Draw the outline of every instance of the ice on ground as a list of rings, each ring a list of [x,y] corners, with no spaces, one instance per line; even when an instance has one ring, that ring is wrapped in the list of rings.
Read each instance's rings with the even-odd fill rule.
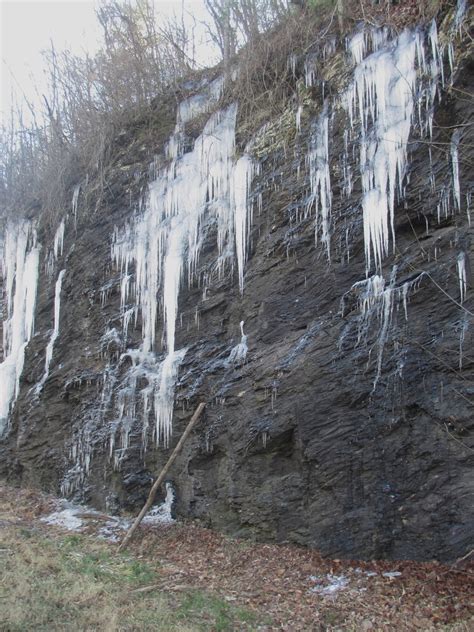
[[[175,499],[175,494],[171,483],[167,482],[166,485],[166,495],[165,500],[162,504],[154,506],[143,519],[143,523],[148,524],[170,524],[175,522],[171,512],[173,503]]]
[[[348,586],[349,582],[349,578],[344,575],[337,575],[327,574],[324,576],[309,576],[310,581],[316,584],[310,589],[311,591],[322,595],[329,596],[334,595]]]
[[[76,504],[64,499],[58,499],[55,511],[39,519],[46,524],[60,527],[70,531],[81,532],[87,525],[88,521],[98,519],[102,523],[97,532],[99,538],[112,542],[118,542],[123,537],[123,532],[128,530],[133,523],[132,519],[115,516],[108,516],[85,505]],[[171,482],[166,482],[166,498],[161,504],[155,505],[143,519],[143,524],[152,525],[171,525],[176,521],[172,516],[172,508],[175,498],[175,493]]]
[[[76,505],[66,500],[60,500],[58,504],[57,510],[39,520],[47,524],[61,527],[73,531],[77,531],[81,529],[84,524],[82,519],[77,514],[86,512],[90,513],[88,509],[82,506]]]

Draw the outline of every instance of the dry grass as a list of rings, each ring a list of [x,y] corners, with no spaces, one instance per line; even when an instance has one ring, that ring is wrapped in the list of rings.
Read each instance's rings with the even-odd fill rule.
[[[473,587],[474,569],[468,558],[449,566],[436,563],[330,560],[313,551],[292,546],[258,544],[232,539],[191,524],[162,528],[141,525],[127,554],[116,555],[116,546],[97,540],[93,523],[87,527],[88,534],[66,534],[39,521],[40,516],[51,511],[54,500],[37,492],[14,489],[0,485],[0,631],[93,630],[119,631],[202,630],[208,631],[247,630],[305,632],[377,630],[466,632],[473,629],[474,619]],[[312,590],[317,576],[324,585],[328,574],[348,578],[348,588],[326,596]]]
[[[255,615],[201,589],[171,590],[163,581],[159,560],[125,554],[118,555],[114,546],[86,535],[65,533],[48,527],[37,520],[37,514],[48,509],[49,501],[35,494],[19,492],[18,497],[19,502],[15,503],[15,492],[2,490],[0,496],[0,628],[1,632],[86,631],[99,630],[104,632],[149,631],[246,630],[256,619]]]
[[[0,541],[2,561],[1,580],[1,602],[0,621],[2,630],[67,630],[71,629],[116,631],[120,629],[129,630],[174,630],[186,628],[174,625],[171,611],[165,598],[160,596],[142,597],[130,591],[140,583],[142,578],[153,580],[153,572],[145,565],[111,556],[106,547],[88,542],[77,536],[48,539],[32,530],[24,527],[2,528]]]

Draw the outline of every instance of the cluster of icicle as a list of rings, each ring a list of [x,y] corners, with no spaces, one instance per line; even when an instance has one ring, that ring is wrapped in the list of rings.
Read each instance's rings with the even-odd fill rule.
[[[408,303],[410,295],[416,292],[425,276],[424,271],[404,283],[397,285],[397,266],[393,265],[388,284],[381,275],[377,274],[355,283],[348,292],[358,294],[358,309],[359,313],[357,323],[358,329],[356,347],[362,342],[366,343],[369,333],[375,331],[377,352],[376,369],[373,385],[373,390],[376,387],[382,372],[383,354],[392,323],[394,311],[401,306],[403,310],[404,320],[408,322]],[[344,340],[340,340],[340,349]]]
[[[62,286],[66,270],[62,269],[58,274],[55,285],[53,316],[53,327],[46,347],[44,369],[42,377],[35,387],[35,394],[40,394],[50,373],[50,368],[53,358],[54,346],[59,336],[60,324],[61,298]],[[54,274],[54,270],[63,254],[66,225],[69,218],[68,213],[60,221],[55,233],[52,247],[45,258],[46,262],[45,266],[47,275],[50,277]],[[80,184],[74,187],[72,201],[72,211],[75,227],[77,223],[77,216],[78,202],[81,186]]]
[[[167,145],[168,165],[161,170],[151,184],[142,208],[123,229],[115,229],[112,242],[112,259],[121,272],[121,306],[122,332],[125,346],[130,322],[141,316],[142,341],[139,349],[125,349],[120,360],[123,370],[115,394],[115,418],[111,421],[110,454],[117,468],[128,447],[131,430],[137,418],[137,395],[141,398],[142,420],[142,449],[146,449],[150,414],[154,415],[153,437],[157,444],[167,446],[170,438],[177,374],[187,350],[176,348],[176,329],[179,293],[185,277],[189,284],[195,279],[201,250],[210,220],[217,225],[217,256],[214,269],[219,276],[236,260],[240,291],[244,286],[244,269],[248,250],[249,230],[252,218],[251,183],[258,166],[248,153],[235,160],[235,134],[237,105],[233,104],[212,114],[190,152],[184,152],[183,141],[186,123],[192,118],[207,111],[219,99],[222,81],[216,79],[204,94],[194,96],[179,105],[176,128]],[[104,414],[110,403],[110,379],[117,380],[117,372],[109,368],[109,376],[104,384]],[[160,356],[155,333],[162,321],[162,342],[165,357]],[[120,445],[115,441],[120,435]]]
[[[2,270],[6,307],[6,319],[3,323],[3,361],[0,365],[0,436],[8,426],[9,413],[19,393],[19,385],[24,363],[25,349],[34,332],[35,309],[38,280],[40,247],[37,241],[36,231],[32,223],[27,221],[9,222],[5,228],[4,240]]]
[[[435,103],[448,82],[445,75],[444,60],[446,56],[452,75],[454,60],[454,39],[462,21],[466,6],[459,1],[448,45],[439,45],[436,23],[434,19],[426,33],[420,29],[404,31],[393,39],[389,29],[366,27],[356,32],[347,42],[348,56],[355,66],[353,78],[341,99],[334,103],[326,102],[311,134],[307,156],[310,189],[305,216],[314,211],[316,216],[316,241],[319,235],[330,259],[331,211],[331,190],[329,139],[328,127],[335,108],[341,105],[349,115],[349,129],[344,133],[345,149],[341,166],[343,175],[342,194],[347,197],[352,191],[354,170],[351,166],[349,151],[354,155],[362,186],[361,206],[363,218],[365,252],[367,275],[374,267],[380,273],[383,261],[395,244],[394,211],[397,201],[403,200],[408,162],[409,139],[415,125],[421,135],[431,138]],[[443,186],[439,197],[438,216],[461,210],[461,191],[459,177],[459,154],[460,130],[455,130],[452,136],[451,149],[452,182],[450,187]],[[317,66],[306,61],[306,84],[311,87],[317,83]],[[296,129],[301,130],[302,106],[298,105],[296,112]],[[434,174],[431,187],[435,190]],[[469,205],[465,204],[469,220]]]
[[[114,381],[121,379],[115,394],[115,418],[111,423],[110,449],[117,465],[128,447],[130,434],[137,417],[137,393],[140,388],[142,412],[142,446],[146,447],[149,415],[154,412],[154,437],[157,444],[169,445],[176,379],[187,348],[177,349],[175,343],[179,293],[184,277],[190,283],[195,278],[201,249],[206,233],[207,218],[212,217],[217,226],[216,274],[221,274],[227,263],[236,259],[240,291],[244,285],[244,268],[247,256],[249,228],[252,220],[251,183],[258,167],[248,153],[235,161],[235,131],[237,108],[235,104],[212,114],[191,151],[184,151],[185,127],[187,122],[217,103],[223,84],[218,79],[202,92],[179,105],[175,131],[168,143],[166,152],[171,164],[161,170],[151,184],[143,207],[125,227],[114,231],[112,247],[112,259],[121,272],[121,308],[124,351],[120,361],[129,365],[120,378],[109,365],[106,373]],[[367,292],[373,291],[377,306],[384,305],[381,316],[383,340],[392,303],[392,282],[386,286],[381,274],[383,261],[395,243],[394,211],[397,201],[403,199],[408,159],[409,138],[416,123],[422,134],[431,135],[435,102],[446,82],[443,65],[445,51],[439,46],[436,25],[434,20],[426,34],[419,30],[406,30],[392,39],[389,29],[364,28],[347,41],[348,54],[355,67],[353,78],[339,103],[348,113],[349,127],[345,135],[346,154],[354,152],[362,184],[362,208],[367,276],[375,266],[382,291],[378,294],[368,281]],[[330,260],[332,192],[329,143],[331,118],[335,105],[327,100],[310,136],[307,158],[310,191],[304,215],[316,214],[316,239],[320,239]],[[454,134],[451,150],[453,183],[450,191],[456,209],[461,207],[458,160],[459,134]],[[126,349],[127,332],[132,320],[136,323],[140,313],[142,326],[142,342],[139,349]],[[347,154],[343,159],[344,191],[348,195],[352,189],[353,170]],[[309,87],[317,82],[317,65],[309,57],[305,63],[306,82]],[[242,342],[231,353],[231,362],[242,362],[247,351],[246,336],[242,333]],[[162,342],[165,353],[164,360],[159,355],[155,333],[161,321],[163,329]],[[104,409],[112,398],[109,378],[109,384],[104,384]],[[335,42],[330,42],[321,53],[324,58],[334,53]],[[298,105],[295,124],[301,129],[302,105]],[[447,57],[452,69],[453,51],[450,43]],[[462,18],[462,8],[458,7],[457,24]],[[116,445],[117,432],[120,436],[120,446]],[[378,362],[380,366],[383,341]]]
[[[0,437],[8,426],[10,413],[19,393],[20,380],[23,369],[26,346],[34,333],[35,311],[39,274],[40,253],[41,247],[38,242],[34,223],[27,220],[9,220],[4,230],[3,254],[1,263],[5,301],[4,309],[6,318],[3,322],[3,361],[0,365]],[[53,326],[45,351],[44,371],[41,379],[34,389],[36,394],[40,393],[49,375],[55,343],[59,335],[61,290],[66,270],[62,269],[58,274],[55,284]],[[67,215],[60,222],[54,236],[52,247],[44,258],[46,275],[52,276],[55,266],[63,253]],[[74,188],[73,203],[73,213],[76,218],[79,192],[80,186]]]
[[[176,349],[176,329],[179,293],[185,278],[190,284],[197,276],[201,250],[210,228],[217,227],[217,254],[213,267],[217,276],[236,265],[240,292],[244,290],[244,271],[248,253],[252,216],[251,185],[258,168],[249,151],[237,160],[235,154],[236,103],[212,113],[190,151],[187,146],[186,125],[191,120],[216,108],[223,88],[222,78],[201,86],[200,92],[179,104],[176,127],[166,147],[167,164],[156,173],[138,213],[123,227],[114,229],[111,252],[112,260],[121,272],[121,331],[107,331],[102,342],[106,353],[110,346],[121,347],[120,359],[110,359],[105,370],[101,413],[111,415],[109,452],[117,468],[123,458],[141,407],[142,450],[146,450],[150,416],[154,414],[153,435],[157,444],[167,446],[170,440],[176,382],[187,348]],[[361,207],[363,219],[367,277],[361,301],[361,330],[368,326],[369,315],[375,312],[380,323],[379,348],[376,382],[380,374],[383,349],[396,295],[401,295],[405,311],[409,288],[395,288],[395,272],[387,285],[382,276],[382,263],[395,243],[394,211],[397,201],[403,199],[408,160],[409,139],[415,124],[424,136],[431,137],[435,102],[447,82],[444,70],[444,57],[453,71],[453,43],[440,47],[435,21],[425,35],[421,30],[406,30],[393,39],[388,29],[361,29],[348,41],[347,53],[354,66],[353,78],[340,103],[326,101],[312,128],[307,153],[309,193],[304,214],[316,214],[316,231],[330,260],[332,196],[330,144],[331,119],[336,106],[341,104],[348,114],[350,124],[344,135],[346,152],[342,159],[343,195],[351,193],[354,170],[348,153],[354,153],[362,185]],[[2,269],[6,299],[6,319],[3,326],[3,361],[0,365],[0,433],[8,425],[8,415],[18,393],[26,346],[33,333],[40,249],[32,223],[20,222],[6,227]],[[461,210],[462,200],[459,167],[460,130],[454,130],[450,150],[453,183],[441,195],[437,214]],[[44,373],[36,389],[39,394],[49,375],[55,342],[59,336],[61,289],[65,272],[61,269],[56,280],[52,333],[46,346]],[[63,251],[66,220],[58,225],[51,252],[45,258],[46,270],[51,276]],[[241,322],[241,342],[231,351],[228,362],[235,365],[246,361],[247,339]],[[305,83],[311,87],[318,82],[318,64],[313,56],[305,61]],[[141,320],[142,338],[139,348],[129,349],[127,339],[130,325]],[[467,283],[465,257],[459,255],[458,264],[461,304],[465,299]],[[466,9],[465,0],[458,1],[452,35],[459,29]],[[336,41],[331,39],[320,53],[323,59],[335,53]],[[81,478],[90,461],[89,449],[80,449],[85,464],[79,467]],[[76,225],[79,187],[75,188],[72,206]],[[302,104],[296,111],[296,129],[301,130]],[[289,63],[295,73],[297,64],[293,56]],[[155,335],[161,324],[162,335],[159,341]]]

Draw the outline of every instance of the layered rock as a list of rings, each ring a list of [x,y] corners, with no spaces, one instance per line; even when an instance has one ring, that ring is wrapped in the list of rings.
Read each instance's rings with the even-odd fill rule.
[[[471,254],[472,100],[465,98],[474,73],[468,43],[459,32],[461,18],[453,12],[438,30],[436,23],[396,35],[387,30],[361,29],[346,41],[289,60],[288,71],[295,95],[281,114],[238,145],[235,138],[248,122],[240,120],[230,78],[218,80],[202,84],[178,108],[177,122],[166,146],[137,146],[127,129],[115,139],[115,157],[99,197],[93,179],[75,188],[70,211],[51,240],[40,225],[38,238],[43,244],[37,293],[35,334],[28,341],[20,386],[1,445],[3,476],[76,497],[108,510],[134,510],[145,498],[151,482],[199,401],[207,402],[206,413],[172,471],[179,515],[240,536],[312,545],[329,554],[356,557],[431,558],[450,559],[468,551],[472,514],[473,394]]]

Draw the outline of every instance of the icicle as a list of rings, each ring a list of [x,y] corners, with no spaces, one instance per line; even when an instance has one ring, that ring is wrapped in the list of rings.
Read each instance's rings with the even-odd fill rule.
[[[297,55],[293,53],[288,57],[287,64],[287,68],[292,71],[291,72],[293,77],[296,78],[296,67],[298,59]]]
[[[174,522],[172,515],[172,507],[175,500],[175,495],[173,487],[170,482],[165,482],[166,496],[162,504],[152,507],[142,521],[146,524],[170,524]]]
[[[381,275],[375,275],[354,284],[342,300],[342,313],[344,313],[344,298],[348,295],[357,295],[359,313],[358,324],[357,347],[363,340],[366,344],[368,336],[373,329],[374,321],[378,323],[378,330],[376,343],[377,347],[377,358],[376,373],[373,384],[373,389],[375,389],[382,373],[383,355],[389,332],[395,307],[402,304],[405,320],[408,321],[408,298],[410,294],[418,289],[426,273],[422,272],[414,278],[396,287],[397,266],[393,266],[388,286]],[[339,343],[339,349],[342,349],[343,340],[347,333],[345,328]]]
[[[472,192],[470,189],[466,194],[466,211],[468,219],[468,225],[471,226],[471,212],[472,196]]]
[[[301,131],[301,119],[303,108],[304,107],[300,104],[297,109],[295,117],[295,119],[296,130],[299,134]]]
[[[321,240],[326,247],[328,259],[330,259],[330,217],[332,198],[329,165],[328,134],[329,119],[326,104],[318,120],[315,133],[312,137],[310,150],[308,154],[309,173],[311,192],[307,205],[307,214],[314,205],[316,213],[316,225],[315,234],[317,242],[318,228],[318,223],[320,223],[321,229]]]
[[[458,151],[460,139],[460,130],[458,129],[454,131],[451,140],[451,146],[450,146],[452,166],[453,190],[454,199],[457,210],[460,210],[461,204],[460,179],[459,176],[459,155]]]
[[[351,55],[353,63],[357,64],[361,63],[366,53],[366,40],[365,31],[362,29],[357,32],[348,40],[347,44],[347,48]]]
[[[454,26],[455,30],[459,32],[461,28],[463,21],[467,11],[467,4],[466,0],[457,0],[457,4],[456,11],[454,19]]]
[[[74,224],[76,228],[77,226],[77,219],[78,203],[81,186],[79,183],[78,185],[76,185],[73,191],[72,204],[72,211],[74,218]]]
[[[317,60],[314,54],[306,58],[304,66],[305,76],[305,83],[306,87],[313,87],[317,78]]]
[[[54,313],[54,324],[52,333],[47,345],[46,349],[45,366],[43,375],[40,382],[36,385],[36,392],[39,393],[42,389],[49,375],[49,370],[53,355],[54,345],[59,335],[60,315],[60,302],[62,283],[66,271],[64,269],[59,273],[55,288]]]
[[[0,436],[5,430],[8,423],[8,416],[12,406],[19,393],[20,378],[23,369],[25,349],[33,334],[35,309],[39,267],[39,254],[40,248],[36,240],[36,232],[29,222],[21,222],[17,224],[8,223],[5,233],[4,255],[2,264],[6,299],[6,311],[7,317],[3,324],[3,342],[4,360],[0,365]]]
[[[201,245],[199,230],[202,215],[208,207],[212,208],[218,219],[219,254],[222,254],[226,242],[233,233],[233,224],[229,205],[230,176],[232,169],[231,159],[234,148],[234,134],[236,107],[232,106],[226,110],[211,117],[201,136],[196,140],[194,151],[186,154],[164,171],[150,187],[149,198],[144,215],[123,231],[115,233],[112,253],[113,259],[126,272],[131,261],[135,261],[135,297],[142,314],[144,350],[149,352],[153,348],[157,313],[157,296],[160,285],[164,283],[164,299],[163,304],[166,321],[172,329],[167,329],[167,337],[171,336],[177,309],[177,298],[180,285],[185,252],[188,251],[188,275],[193,276]],[[125,281],[122,294],[127,292]]]
[[[252,215],[253,205],[249,198],[251,183],[255,174],[259,169],[259,167],[248,154],[244,154],[237,162],[234,168],[232,178],[232,191],[231,196],[233,208],[235,238],[239,280],[239,287],[242,294],[244,287],[244,268],[247,258],[249,235],[249,228],[252,222]]]
[[[463,366],[463,347],[467,330],[468,332],[470,318],[468,313],[466,311],[464,314],[463,321],[461,326],[459,342],[459,370],[462,370]]]
[[[379,334],[378,341],[377,368],[372,390],[374,391],[381,375],[382,368],[383,354],[387,338],[392,317],[394,292],[392,286],[395,278],[393,274],[393,280],[390,287],[385,290],[383,294],[382,307],[382,326]]]
[[[64,239],[65,229],[65,220],[63,219],[60,223],[55,233],[53,250],[54,254],[54,260],[58,260],[59,256],[62,256],[63,252]]]
[[[159,388],[155,392],[154,408],[155,410],[155,439],[158,445],[163,445],[167,448],[171,437],[174,400],[174,392],[179,368],[188,349],[183,349],[168,354],[161,366],[161,375],[159,384]]]
[[[243,270],[247,256],[249,228],[252,218],[252,202],[248,199],[251,181],[259,166],[246,154],[234,164],[236,104],[212,115],[194,144],[193,150],[183,154],[179,146],[183,122],[203,107],[203,100],[194,97],[179,109],[176,130],[167,147],[174,147],[172,163],[156,174],[156,179],[150,186],[144,209],[121,230],[114,230],[111,252],[112,259],[121,271],[121,310],[125,339],[131,317],[141,312],[142,330],[142,343],[139,350],[128,350],[126,356],[132,358],[132,366],[127,369],[118,388],[116,424],[111,428],[111,448],[118,468],[127,448],[132,421],[136,416],[136,389],[141,383],[141,400],[143,408],[142,449],[146,449],[149,413],[153,410],[155,417],[154,437],[158,444],[167,445],[170,437],[174,403],[174,391],[179,369],[187,349],[176,350],[176,331],[179,291],[187,270],[188,284],[194,280],[204,237],[203,226],[208,216],[216,219],[218,255],[215,265],[221,275],[228,258],[234,253],[234,241],[239,274],[239,287],[243,290]],[[163,337],[166,355],[161,364],[157,361],[154,351],[160,296],[162,301]],[[119,432],[120,444],[115,443]]]
[[[241,339],[240,343],[233,347],[230,353],[228,360],[229,364],[234,366],[238,366],[244,364],[245,362],[248,350],[247,341],[247,337],[244,333],[243,327],[244,321],[240,322],[241,335]]]
[[[127,341],[128,331],[132,317],[136,317],[137,310],[134,306],[123,313],[122,318],[122,328],[124,336],[124,340]]]
[[[460,294],[460,298],[459,302],[462,304],[466,298],[467,286],[467,275],[466,260],[466,256],[465,252],[460,252],[457,258],[457,265],[458,275]]]
[[[395,41],[390,49],[385,48],[371,54],[356,67],[353,84],[345,100],[352,126],[357,105],[359,111],[361,132],[360,145],[360,166],[363,194],[362,201],[366,263],[367,271],[374,262],[377,269],[381,268],[382,259],[388,254],[390,235],[394,244],[394,208],[396,194],[402,197],[402,185],[406,170],[408,142],[414,109],[416,76],[415,63],[420,34],[405,30]]]
[[[178,106],[177,119],[178,125],[184,124],[209,111],[220,99],[224,86],[224,77],[220,76],[208,85],[205,91],[192,96],[181,102]]]

